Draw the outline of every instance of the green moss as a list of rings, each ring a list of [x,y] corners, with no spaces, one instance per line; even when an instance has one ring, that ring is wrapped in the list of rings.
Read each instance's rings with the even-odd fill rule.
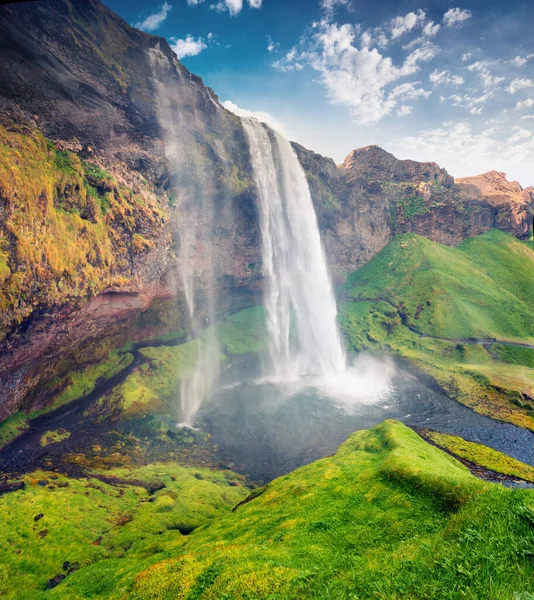
[[[0,423],[0,449],[26,430],[29,428],[28,420],[28,416],[20,412],[16,412]]]
[[[459,457],[496,472],[520,478],[534,483],[534,467],[525,464],[502,453],[478,443],[467,441],[457,436],[440,433],[432,431],[428,431],[425,435],[439,446],[448,450],[455,455]]]
[[[117,483],[110,485],[96,479],[70,479],[54,473],[37,472],[24,477],[26,489],[0,496],[0,564],[0,597],[20,600],[56,597],[56,593],[78,599],[77,591],[70,593],[68,583],[75,573],[68,574],[70,568],[90,571],[89,564],[99,561],[100,568],[84,581],[84,588],[100,590],[98,597],[108,597],[105,590],[142,560],[153,560],[165,550],[182,547],[185,538],[181,531],[187,532],[228,511],[248,494],[241,477],[232,473],[180,467],[173,462],[134,469],[123,468],[106,471],[106,477],[117,477],[133,484]],[[54,591],[44,591],[47,581],[59,574],[67,575],[67,580]],[[165,486],[151,496],[145,488]],[[101,575],[112,565],[110,576],[102,579]]]
[[[137,193],[121,185],[98,165],[83,161],[73,152],[58,149],[38,131],[29,133],[14,125],[8,128],[0,126],[0,193],[5,205],[5,218],[0,228],[0,340],[11,329],[30,317],[38,306],[41,311],[67,303],[76,304],[110,286],[127,283],[131,273],[131,253],[149,248],[161,230],[166,214],[148,191]],[[143,238],[135,237],[142,225]]]
[[[499,344],[493,344],[491,348],[492,352],[495,353],[499,360],[505,363],[520,365],[532,368],[534,368],[534,349],[530,349],[503,345]]]
[[[38,416],[52,411],[64,405],[74,401],[92,392],[98,383],[109,379],[129,366],[133,360],[133,355],[114,350],[110,352],[104,360],[94,365],[89,366],[82,370],[74,372],[59,380],[50,381],[49,385],[51,389],[61,389],[44,408],[27,413],[19,412],[15,413],[0,423],[0,448],[8,443],[29,427],[29,421]]]
[[[265,349],[268,336],[266,326],[266,318],[264,306],[255,306],[230,316],[216,326],[216,332],[222,348],[224,352],[230,355],[236,355],[254,352],[258,352]]]
[[[335,455],[303,467],[270,483],[262,494],[231,513],[191,533],[181,546],[172,547],[159,561],[138,562],[136,571],[116,563],[110,582],[104,560],[72,574],[50,597],[84,598],[89,595],[91,580],[100,582],[100,596],[108,598],[157,599],[193,598],[234,600],[263,598],[298,599],[348,598],[467,599],[515,600],[516,595],[534,592],[533,564],[529,557],[534,545],[534,496],[530,490],[510,490],[474,479],[462,464],[421,440],[416,434],[397,422],[385,422],[371,431],[354,433]],[[161,514],[171,505],[165,500]]]
[[[64,429],[60,428],[61,429],[46,432],[41,438],[40,443],[41,447],[45,447],[51,444],[59,443],[69,438],[71,434]]]

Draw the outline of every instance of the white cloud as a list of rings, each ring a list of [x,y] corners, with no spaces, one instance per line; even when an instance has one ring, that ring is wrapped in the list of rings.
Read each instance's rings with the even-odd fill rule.
[[[134,27],[147,32],[151,32],[157,30],[160,26],[165,20],[172,7],[170,4],[165,1],[161,6],[158,11],[150,15],[143,20],[135,24]]]
[[[392,149],[397,153],[416,160],[435,161],[456,177],[472,175],[493,170],[505,171],[507,167],[512,170],[508,175],[512,178],[525,178],[526,174],[531,173],[531,157],[534,150],[534,136],[527,130],[519,128],[511,135],[509,128],[500,129],[486,126],[478,132],[471,123],[462,122],[446,122],[435,128],[419,131],[414,135],[398,138],[392,141]]]
[[[424,27],[423,30],[423,34],[428,37],[432,37],[436,35],[441,28],[441,24],[436,24],[435,25],[433,21],[428,21]]]
[[[305,54],[306,61],[318,72],[330,98],[333,103],[348,106],[352,115],[358,123],[365,124],[375,123],[393,111],[404,98],[428,97],[428,92],[417,90],[415,83],[401,85],[392,90],[388,90],[389,86],[404,77],[416,73],[420,68],[420,63],[428,61],[437,55],[439,49],[433,43],[427,41],[410,53],[400,67],[395,66],[391,58],[383,55],[375,48],[364,46],[358,48],[354,45],[357,30],[349,24],[339,25],[324,21],[319,26],[319,30],[315,37],[313,51]]]
[[[425,20],[425,13],[422,9],[416,12],[411,12],[403,16],[398,16],[393,19],[391,23],[391,36],[393,40],[397,39],[406,33],[423,24]]]
[[[491,72],[489,68],[490,66],[494,65],[496,61],[482,60],[484,61],[478,61],[472,64],[467,67],[469,71],[473,72],[477,72],[480,79],[485,90],[489,90],[493,88],[496,88],[506,79],[503,77],[494,76]]]
[[[278,43],[273,42],[273,41],[270,35],[268,35],[267,38],[268,43],[267,48],[268,52],[277,52],[279,48],[280,44]]]
[[[197,39],[190,35],[188,35],[183,39],[172,39],[171,49],[175,52],[179,59],[188,56],[194,56],[199,54],[203,50],[207,48],[207,45],[201,37]]]
[[[464,84],[464,78],[460,76],[456,75],[451,75],[449,71],[447,70],[442,71],[434,70],[429,76],[430,81],[434,84],[434,87],[441,84],[458,86]]]
[[[532,54],[525,56],[526,57],[517,56],[510,61],[512,64],[518,68],[520,68],[524,67],[527,62],[532,58],[534,57],[534,55]]]
[[[221,12],[228,11],[231,16],[236,16],[243,10],[244,0],[219,0],[216,4],[212,4],[211,7],[214,10]],[[251,8],[260,9],[262,5],[262,0],[248,0],[248,3]],[[205,0],[199,0],[194,2],[196,4]]]
[[[467,52],[462,55],[462,62],[466,62],[468,60],[472,57],[472,53],[471,52]]]
[[[397,111],[396,113],[399,117],[406,116],[412,113],[413,112],[413,108],[412,106],[402,105]]]
[[[348,5],[349,1],[350,0],[321,0],[321,6],[326,12],[326,13],[331,15],[338,6]]]
[[[280,59],[272,63],[272,66],[276,69],[285,73],[302,70],[304,66],[302,62],[300,62],[300,57],[296,47],[294,47]]]
[[[458,26],[465,21],[471,18],[472,14],[470,10],[457,8],[451,8],[444,14],[443,19],[443,23],[448,27]]]
[[[507,89],[510,94],[514,94],[518,91],[530,88],[534,86],[534,82],[532,80],[524,78],[517,78],[512,80]]]
[[[234,103],[226,99],[222,104],[229,111],[241,117],[251,117],[267,124],[273,129],[288,137],[285,126],[273,117],[269,113],[261,111],[250,111],[250,110],[241,108]]]
[[[534,99],[530,98],[529,98],[522,101],[518,101],[515,107],[515,109],[520,110],[527,108],[532,108],[534,105]]]

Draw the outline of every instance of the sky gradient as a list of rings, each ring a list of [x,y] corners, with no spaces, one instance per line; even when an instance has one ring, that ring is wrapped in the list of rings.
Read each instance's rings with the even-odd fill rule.
[[[437,162],[456,177],[478,174],[495,169],[526,186],[534,185],[534,3],[518,1],[464,0],[419,2],[414,0],[370,2],[359,0],[169,0],[153,4],[144,0],[105,0],[105,4],[139,29],[166,38],[188,69],[201,76],[227,106],[260,113],[293,140],[340,163],[352,149],[376,143],[400,158]]]

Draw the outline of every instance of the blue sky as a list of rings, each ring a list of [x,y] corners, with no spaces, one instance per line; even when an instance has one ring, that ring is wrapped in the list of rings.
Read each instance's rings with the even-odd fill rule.
[[[275,123],[290,138],[340,163],[352,149],[376,143],[399,157],[438,162],[456,177],[478,174],[493,169],[505,172],[524,186],[534,185],[534,2],[514,0],[499,2],[488,0],[419,1],[317,0],[167,0],[157,3],[140,0],[105,0],[107,5],[134,26],[167,39],[185,65],[204,80],[230,108],[262,113],[263,118]]]

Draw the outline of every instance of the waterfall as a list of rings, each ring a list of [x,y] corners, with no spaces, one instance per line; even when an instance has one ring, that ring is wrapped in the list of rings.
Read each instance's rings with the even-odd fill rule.
[[[345,371],[346,363],[336,319],[337,310],[320,237],[316,216],[305,174],[292,147],[286,139],[255,119],[243,117],[243,124],[248,137],[253,169],[260,199],[263,267],[266,281],[264,294],[269,334],[269,353],[275,377],[288,378],[309,375],[323,377],[335,376]]]
[[[182,293],[185,301],[184,321],[190,340],[189,350],[194,356],[194,365],[190,372],[180,378],[180,426],[193,427],[197,413],[204,401],[208,400],[219,378],[219,355],[218,338],[215,325],[217,310],[215,263],[212,242],[215,219],[214,208],[217,193],[213,162],[199,151],[199,140],[209,127],[204,121],[205,116],[202,109],[197,109],[199,92],[194,81],[180,64],[171,60],[157,46],[148,52],[153,72],[157,118],[163,133],[164,149],[173,183],[171,189],[177,204],[172,225],[178,244],[175,274],[177,278],[177,286]]]

